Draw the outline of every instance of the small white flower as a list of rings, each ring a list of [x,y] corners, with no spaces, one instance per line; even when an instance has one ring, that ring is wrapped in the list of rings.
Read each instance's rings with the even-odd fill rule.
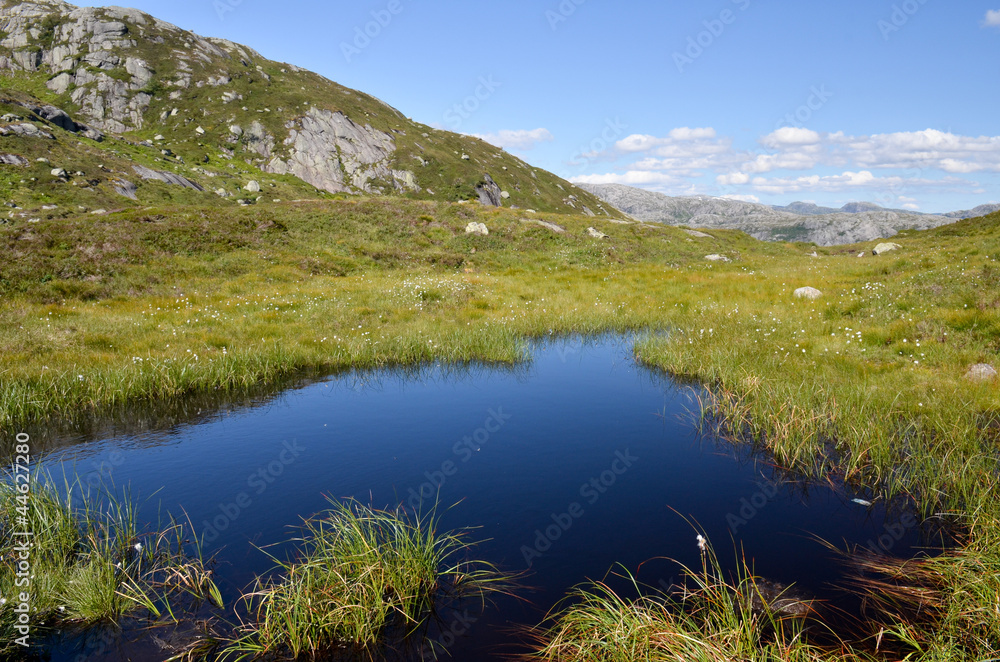
[[[134,549],[138,552],[141,552],[142,548],[142,544],[141,543],[137,543],[134,545]]]
[[[0,606],[5,605],[7,602],[8,601],[4,598],[0,598]]]
[[[707,541],[700,533],[697,537],[697,543],[700,551],[705,553],[706,549]]]

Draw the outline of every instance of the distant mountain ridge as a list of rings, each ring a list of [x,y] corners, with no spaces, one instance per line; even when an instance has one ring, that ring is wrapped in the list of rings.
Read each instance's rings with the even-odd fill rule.
[[[704,228],[737,229],[762,240],[809,242],[825,246],[848,244],[891,237],[903,230],[934,228],[968,218],[974,218],[1000,210],[1000,205],[982,205],[972,210],[940,214],[926,214],[904,210],[886,209],[869,202],[852,202],[839,209],[818,206],[812,203],[795,202],[783,207],[708,196],[671,197],[664,194],[618,184],[579,185],[626,214],[643,221]]]

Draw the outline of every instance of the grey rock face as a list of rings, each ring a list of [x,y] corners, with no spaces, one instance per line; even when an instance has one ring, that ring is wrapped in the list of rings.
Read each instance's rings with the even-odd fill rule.
[[[153,170],[142,166],[136,165],[132,167],[140,177],[145,180],[150,180],[159,181],[200,191],[204,190],[202,186],[182,176],[169,172]]]
[[[246,131],[241,134],[245,142],[247,149],[265,158],[271,158],[275,143],[275,139],[266,130],[260,122],[254,121]]]
[[[11,58],[0,57],[0,68],[29,71],[44,70],[53,75],[46,85],[57,94],[64,94],[75,85],[71,98],[96,128],[118,133],[143,127],[143,115],[151,100],[150,95],[140,92],[154,79],[154,73],[143,60],[119,54],[138,45],[128,24],[141,28],[155,22],[158,28],[172,27],[134,10],[115,8],[74,7],[64,2],[22,2],[0,8],[0,32],[7,35],[0,45],[13,51]],[[60,22],[49,43],[34,43],[32,39],[38,36],[37,27],[43,17],[57,13]],[[105,73],[122,66],[132,80],[122,81]]]
[[[485,174],[483,183],[476,187],[476,193],[478,194],[480,203],[485,206],[501,207],[503,201],[501,188],[497,185],[489,174]]]
[[[407,178],[404,171],[395,171],[389,166],[396,146],[391,135],[368,126],[362,127],[340,112],[311,108],[304,117],[287,125],[290,132],[284,144],[288,149],[288,158],[275,157],[263,170],[276,174],[292,174],[317,187],[334,193],[358,190],[368,193],[382,192],[374,182],[379,181],[390,183],[397,191],[415,187],[411,175]]]
[[[717,254],[712,254],[705,256],[705,260],[716,262],[730,262],[729,258],[725,256]]]
[[[608,235],[592,227],[588,227],[587,231],[589,236],[596,239],[603,239],[608,238]]]

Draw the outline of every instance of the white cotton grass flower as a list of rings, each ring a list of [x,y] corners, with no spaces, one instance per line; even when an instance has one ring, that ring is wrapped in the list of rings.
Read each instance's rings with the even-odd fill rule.
[[[707,549],[707,542],[706,538],[699,534],[697,537],[697,542],[699,550],[704,553]]]
[[[143,547],[141,543],[136,543],[133,547],[137,552],[141,552],[142,548]]]

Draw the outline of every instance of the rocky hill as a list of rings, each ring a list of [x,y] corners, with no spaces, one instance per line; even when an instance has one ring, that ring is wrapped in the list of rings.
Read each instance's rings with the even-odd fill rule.
[[[619,213],[584,191],[477,138],[441,131],[412,121],[382,101],[291,65],[272,61],[246,46],[193,34],[134,9],[80,8],[58,1],[0,2],[0,200],[25,211],[15,213],[57,215],[59,206],[102,208],[181,200],[227,204],[265,203],[277,199],[315,199],[337,194],[384,194],[419,199],[481,202],[487,205],[621,217]]]
[[[855,243],[890,237],[903,230],[932,228],[949,224],[961,219],[981,216],[1000,209],[1000,205],[985,205],[968,212],[934,215],[887,209],[865,202],[850,203],[838,210],[799,201],[783,208],[708,196],[676,197],[617,184],[581,185],[612,206],[639,220],[702,228],[737,229],[760,239],[774,241],[803,241],[825,246]]]
[[[972,218],[977,218],[1000,211],[1000,204],[986,204],[978,206],[971,210],[960,211],[943,214],[943,216],[957,220],[962,220]]]

